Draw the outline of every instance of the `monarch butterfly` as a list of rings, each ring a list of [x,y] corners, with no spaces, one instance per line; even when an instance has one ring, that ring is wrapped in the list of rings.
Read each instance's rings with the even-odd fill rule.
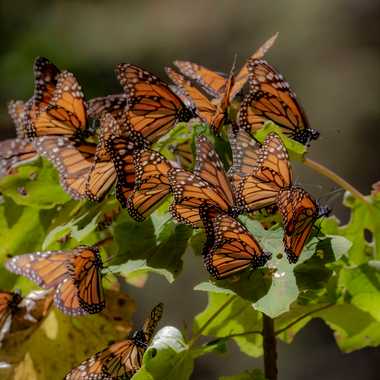
[[[92,99],[88,101],[88,114],[90,117],[99,119],[105,112],[109,113],[117,119],[120,119],[123,115],[127,106],[127,94],[116,94],[114,95],[110,95],[103,97],[99,97]]]
[[[174,169],[169,172],[169,181],[171,185],[174,198],[174,202],[170,209],[173,216],[178,222],[190,224],[194,227],[202,226],[202,222],[199,213],[200,207],[205,204],[214,206],[219,210],[234,216],[238,215],[241,212],[237,206],[237,201],[240,197],[239,193],[234,193],[232,186],[224,170],[223,165],[213,147],[211,143],[203,136],[198,136],[196,143],[196,160],[193,174],[181,169]]]
[[[208,93],[214,98],[220,98],[225,91],[227,81],[224,76],[197,64],[187,61],[182,61],[178,60],[173,62],[179,69],[181,73],[192,79],[197,81],[207,93]],[[235,97],[242,89],[248,78],[248,71],[247,64],[245,64],[237,75],[233,77],[233,84],[229,94],[229,101],[232,101]],[[262,45],[257,50],[249,59],[256,59],[263,58],[266,53],[273,45],[279,33],[277,33],[269,39]]]
[[[319,217],[327,215],[331,211],[327,208],[320,208],[318,205],[306,191],[298,187],[294,187],[280,192],[278,198],[278,205],[283,221],[285,231],[283,241],[287,257],[290,263],[296,263],[298,260],[303,248],[309,237],[312,231],[313,226],[315,222]]]
[[[20,255],[8,260],[5,265],[8,270],[15,273],[26,277],[33,281],[39,286],[45,289],[55,289],[54,303],[59,309],[66,314],[76,316],[101,312],[105,305],[101,280],[102,261],[98,249],[94,247],[81,246],[70,251],[51,251]]]
[[[127,111],[124,115],[125,124],[128,131],[134,139],[141,142],[147,140],[152,143],[167,133],[177,122],[187,122],[194,116],[193,111],[189,109],[177,95],[172,91],[168,85],[156,76],[137,66],[129,64],[119,64],[116,70],[117,76],[128,98],[128,106]]]
[[[92,356],[83,362],[77,367],[73,369],[65,376],[65,380],[90,380],[103,379],[114,380],[129,379],[141,368],[143,356],[152,339],[155,330],[162,316],[163,310],[163,304],[161,303],[154,307],[149,318],[145,322],[142,329],[135,331],[132,336],[128,339],[112,344],[105,349]]]
[[[31,139],[37,136],[37,132],[34,124],[38,115],[47,109],[54,95],[60,71],[57,67],[46,58],[42,57],[36,57],[34,64],[34,80],[35,86],[34,93],[31,99],[27,102],[26,111],[24,119],[25,123],[27,137]]]
[[[227,214],[211,215],[210,208],[204,207],[200,211],[201,217],[204,224],[207,238],[203,251],[204,264],[209,273],[217,279],[223,279],[247,268],[254,269],[261,266],[264,266],[271,257],[270,253],[264,251],[256,240],[242,224]]]
[[[228,120],[228,113],[229,99],[232,82],[232,72],[226,83],[225,90],[216,103],[212,102],[180,74],[168,67],[165,69],[168,76],[178,88],[182,89],[183,92],[195,109],[197,114],[201,120],[209,124],[212,129],[215,133],[219,133],[220,129]]]
[[[284,244],[289,262],[295,263],[298,259],[306,242],[310,235],[314,222],[325,213],[306,191],[292,184],[292,173],[286,149],[278,135],[272,133],[267,136],[261,148],[255,148],[247,143],[248,135],[240,130],[238,136],[232,144],[233,156],[237,163],[232,166],[233,170],[229,173],[232,177],[236,190],[242,194],[237,203],[246,212],[250,212],[276,204],[281,214],[284,227]],[[242,140],[247,142],[239,144]],[[240,150],[236,148],[240,145]]]
[[[0,142],[0,177],[11,173],[14,168],[24,163],[30,162],[38,158],[38,154],[32,143],[29,142],[25,137],[25,122],[26,104],[21,101],[11,101],[8,105],[8,112],[12,119],[16,127],[17,138],[4,140]]]
[[[248,63],[249,79],[250,90],[242,102],[238,117],[238,125],[242,128],[249,132],[254,132],[261,128],[266,120],[270,120],[282,127],[285,134],[291,138],[303,144],[309,145],[310,140],[319,138],[319,133],[317,130],[310,128],[306,115],[297,100],[295,94],[291,89],[289,85],[277,71],[265,61],[261,59],[250,59]]]

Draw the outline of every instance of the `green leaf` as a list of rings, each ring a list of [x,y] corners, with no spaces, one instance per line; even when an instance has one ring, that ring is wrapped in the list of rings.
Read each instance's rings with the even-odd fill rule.
[[[349,240],[352,244],[348,252],[348,256],[351,263],[358,265],[365,263],[374,258],[380,258],[380,202],[378,198],[374,197],[367,197],[368,201],[364,202],[346,193],[343,204],[351,210],[351,216],[348,224],[341,227],[336,218],[325,218],[321,224],[323,232],[327,234],[340,235]],[[367,231],[371,234],[371,241],[367,243],[366,236]]]
[[[156,273],[162,274],[171,282],[179,274],[183,264],[182,257],[187,248],[188,242],[193,230],[188,226],[178,224],[173,221],[168,213],[162,214],[157,210],[150,218],[141,223],[136,222],[124,211],[113,225],[114,239],[118,252],[117,258],[120,263],[124,263],[129,260],[136,260],[131,266],[120,265],[115,265],[111,268],[113,273],[123,273],[125,271],[130,275],[133,271],[146,272],[152,271]]]
[[[255,369],[251,371],[245,371],[245,372],[238,375],[228,376],[223,376],[218,379],[221,380],[264,380],[266,379],[261,369]]]
[[[304,161],[304,156],[307,151],[306,146],[288,137],[283,133],[283,129],[272,122],[269,121],[264,124],[264,126],[257,131],[254,135],[259,142],[263,143],[265,139],[268,134],[274,132],[280,136],[282,141],[287,149],[291,159],[294,159],[300,161]]]
[[[225,338],[231,335],[240,334],[240,336],[236,336],[232,338],[243,352],[250,356],[259,357],[262,353],[262,338],[260,334],[254,333],[245,335],[245,333],[261,331],[262,326],[261,319],[261,314],[255,311],[251,303],[237,296],[220,293],[209,292],[208,297],[209,301],[206,309],[201,313],[196,316],[194,324],[194,333],[197,334],[202,327],[202,334],[209,337],[209,335],[220,338]],[[221,310],[221,306],[225,307]],[[206,328],[203,327],[207,324]]]
[[[193,357],[179,330],[171,326],[167,326],[159,330],[155,336],[151,345],[145,353],[143,360],[143,364],[141,368],[132,378],[134,380],[158,380],[162,379],[169,380],[185,380],[189,379],[193,370]]]
[[[4,177],[0,179],[0,192],[4,195],[13,199],[15,203],[35,208],[49,209],[69,201],[70,197],[62,189],[59,183],[58,174],[52,165],[47,160],[40,160],[30,165],[20,166],[17,170],[17,174]]]
[[[356,306],[348,304],[337,304],[315,315],[314,317],[322,318],[334,332],[336,341],[340,349],[345,352],[349,352],[370,346],[375,347],[380,344],[380,323],[373,318],[370,314],[357,308]]]
[[[166,280],[170,283],[174,282],[175,278],[171,272],[165,269],[155,268],[148,265],[146,260],[130,260],[126,263],[120,265],[110,266],[103,270],[104,275],[108,273],[120,274],[128,280],[132,279],[136,277],[140,277],[142,275],[150,273],[155,273],[161,275],[166,278]]]
[[[339,286],[349,293],[351,297],[351,303],[360,309],[371,314],[372,317],[378,321],[380,321],[380,273],[375,269],[366,264],[360,266],[355,268],[343,268],[340,274]]]

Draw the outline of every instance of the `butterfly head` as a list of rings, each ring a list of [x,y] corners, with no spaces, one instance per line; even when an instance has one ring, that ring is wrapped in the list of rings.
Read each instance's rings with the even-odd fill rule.
[[[286,251],[287,258],[290,264],[294,264],[298,261],[299,257],[290,249],[289,248],[285,248],[285,253]]]
[[[264,252],[260,255],[254,256],[254,258],[252,260],[251,265],[252,269],[255,269],[263,266],[271,259],[272,255],[271,253],[267,251],[262,251]]]
[[[193,108],[183,107],[178,111],[177,118],[177,122],[187,122],[191,120],[192,118],[196,117],[195,111]]]
[[[326,216],[326,217],[330,215],[331,211],[332,211],[330,207],[326,206],[322,206],[318,205],[318,212],[317,216],[318,218]]]
[[[146,337],[144,332],[142,329],[138,329],[140,330],[137,330],[133,333],[132,338],[135,344],[140,347],[147,348],[147,346]]]

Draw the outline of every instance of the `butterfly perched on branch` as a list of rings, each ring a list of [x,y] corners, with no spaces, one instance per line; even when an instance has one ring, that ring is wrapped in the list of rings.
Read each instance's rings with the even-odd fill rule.
[[[76,316],[97,313],[104,309],[105,303],[101,279],[101,270],[103,266],[101,258],[98,249],[94,247],[81,246],[69,251],[51,251],[26,254],[14,257],[8,260],[5,265],[8,270],[12,272],[26,277],[31,280],[44,289],[55,289],[54,302],[57,307],[66,314]]]
[[[142,328],[134,332],[130,338],[112,344],[103,350],[95,354],[83,362],[77,367],[73,369],[65,376],[65,380],[105,379],[129,379],[141,368],[143,356],[153,337],[156,328],[163,314],[163,304],[161,303],[154,307],[149,316],[144,323]]]

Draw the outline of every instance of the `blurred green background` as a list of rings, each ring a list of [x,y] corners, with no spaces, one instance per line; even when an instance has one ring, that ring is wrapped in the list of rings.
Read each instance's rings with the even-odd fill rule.
[[[326,165],[347,179],[363,193],[369,193],[371,184],[379,179],[380,103],[380,2],[371,0],[337,0],[330,2],[321,0],[253,1],[198,0],[194,1],[70,1],[2,0],[1,4],[0,29],[2,42],[0,48],[0,140],[14,135],[14,130],[6,110],[6,104],[11,99],[28,99],[33,93],[32,63],[36,55],[46,56],[62,69],[69,69],[77,76],[88,99],[121,91],[113,72],[116,63],[127,62],[138,64],[162,76],[164,67],[176,59],[188,59],[219,71],[229,71],[236,52],[239,66],[265,40],[276,32],[280,33],[275,45],[267,55],[267,59],[282,72],[297,94],[307,112],[311,125],[321,131],[321,137],[310,148],[310,157]],[[291,346],[280,345],[279,359],[280,379],[378,379],[379,349],[368,349],[348,355],[339,352],[327,327],[316,321],[303,331]],[[193,286],[207,277],[199,259],[187,255],[183,273],[174,285],[168,285],[163,278],[151,277],[143,289],[131,288],[130,293],[136,298],[142,312],[161,299],[167,306],[164,323],[182,326],[183,321],[190,325],[194,315],[205,307],[205,295],[192,291]],[[215,379],[220,375],[234,374],[262,364],[241,354],[232,345],[230,355],[222,357],[208,356],[199,361],[193,376],[194,380]],[[339,198],[330,194],[336,187],[305,168],[295,165],[295,178],[318,197],[322,197],[344,221],[346,215]],[[139,310],[135,319],[144,318]]]

